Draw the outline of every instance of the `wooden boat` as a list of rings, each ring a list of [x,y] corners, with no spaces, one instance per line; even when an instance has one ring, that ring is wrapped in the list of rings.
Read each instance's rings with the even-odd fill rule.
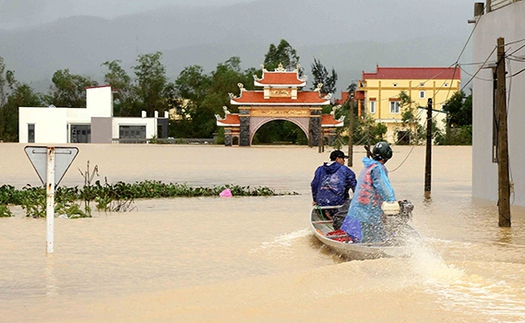
[[[333,221],[324,215],[324,210],[332,208],[339,208],[339,206],[331,207],[324,207],[314,206],[311,211],[310,218],[310,224],[312,231],[316,238],[333,251],[345,258],[355,260],[373,259],[385,257],[406,257],[410,255],[410,251],[409,244],[420,237],[416,230],[407,223],[411,216],[411,210],[402,212],[395,216],[387,216],[385,227],[389,238],[385,242],[362,243],[355,243],[348,239],[346,235],[333,235],[334,229],[332,225]]]

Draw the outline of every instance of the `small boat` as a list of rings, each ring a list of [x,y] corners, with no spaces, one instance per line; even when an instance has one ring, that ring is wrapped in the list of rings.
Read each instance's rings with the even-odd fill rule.
[[[386,257],[406,257],[410,255],[409,243],[420,237],[416,230],[408,224],[412,214],[413,206],[409,201],[405,200],[399,202],[400,206],[400,213],[386,216],[385,227],[389,239],[382,242],[362,243],[354,242],[342,230],[334,231],[332,223],[334,222],[326,216],[324,211],[328,209],[335,209],[341,206],[314,206],[311,211],[310,218],[310,226],[316,238],[333,251],[345,258],[352,260],[374,259]]]

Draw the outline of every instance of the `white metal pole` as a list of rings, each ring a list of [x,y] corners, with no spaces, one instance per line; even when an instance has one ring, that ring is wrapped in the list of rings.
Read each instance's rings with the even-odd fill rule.
[[[46,224],[47,228],[46,235],[46,239],[47,253],[53,253],[54,245],[54,207],[55,175],[55,147],[47,147],[47,165],[46,188]]]

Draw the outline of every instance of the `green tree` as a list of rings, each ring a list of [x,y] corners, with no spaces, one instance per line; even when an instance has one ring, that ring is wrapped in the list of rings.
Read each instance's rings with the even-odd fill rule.
[[[139,55],[137,62],[139,64],[131,68],[134,70],[136,77],[136,87],[135,91],[138,101],[134,108],[135,109],[134,114],[139,115],[141,110],[145,110],[149,116],[153,115],[154,111],[161,113],[168,109],[168,103],[164,96],[166,85],[167,87],[166,67],[161,63],[162,53],[160,52],[156,52],[154,53]]]
[[[0,108],[4,106],[7,101],[8,90],[9,84],[10,83],[8,80],[10,76],[8,76],[12,73],[11,71],[7,71],[7,76],[6,73],[6,69],[4,61],[4,60],[0,55]]]
[[[344,121],[345,127],[338,129],[344,141],[348,141],[348,131],[345,130],[349,127],[350,118],[353,117],[353,134],[352,138],[354,146],[365,145],[373,145],[383,139],[387,131],[387,128],[384,124],[375,122],[375,119],[368,115],[358,117],[357,102],[350,99],[347,99],[340,108],[335,111],[335,118],[338,119],[343,116],[347,116]],[[347,88],[351,91],[355,89],[357,84],[353,83]],[[350,105],[354,104],[354,114],[350,117]]]
[[[18,122],[19,118],[19,114],[18,113],[19,107],[39,107],[43,105],[42,95],[34,91],[29,85],[17,82],[13,92],[9,95],[7,103],[2,111],[3,117],[6,121],[4,131],[4,135],[0,135],[0,138],[4,138],[4,141],[18,142],[19,128]]]
[[[473,124],[472,123],[472,93],[468,97],[464,91],[459,91],[454,94],[445,104],[444,109],[449,115],[449,120],[451,127],[459,127]]]
[[[206,124],[204,127],[206,132],[209,132],[210,122],[215,122],[215,118],[212,111],[206,111],[202,104],[209,92],[211,85],[211,77],[205,74],[203,67],[195,65],[184,68],[172,86],[174,91],[170,91],[172,105],[178,106],[178,111],[182,118],[171,123],[170,128],[170,135],[177,138],[192,137],[196,138],[201,137],[202,128],[199,128],[199,124],[203,119]],[[204,120],[206,118],[211,118],[211,120]]]
[[[442,138],[442,142],[451,145],[472,145],[472,93],[468,96],[462,91],[455,93],[446,103],[443,109],[448,112],[447,119],[447,133],[445,138]]]
[[[387,131],[387,127],[381,123],[376,123],[375,119],[368,115],[354,122],[354,134],[353,138],[354,146],[361,145],[368,145],[373,146],[376,142],[382,141]]]
[[[205,74],[202,67],[196,65],[185,68],[180,74],[173,85],[174,92],[170,95],[179,99],[174,99],[175,105],[180,104],[182,107],[182,101],[187,101],[181,109],[182,119],[172,123],[170,134],[175,137],[195,137],[208,138],[212,136],[217,130],[215,114],[223,114],[222,106],[227,106],[232,112],[236,112],[237,107],[231,107],[228,93],[237,94],[240,90],[238,84],[246,84],[245,88],[249,89],[253,89],[253,75],[256,70],[252,68],[242,72],[240,58],[234,56],[223,62],[218,64],[215,70],[208,75]]]
[[[245,84],[246,78],[241,69],[240,65],[241,61],[239,57],[232,57],[223,63],[219,63],[216,68],[211,74],[211,81],[210,92],[213,93],[218,94],[216,104],[217,108],[215,112],[219,113],[222,109],[223,106],[231,107],[228,95],[223,94],[234,93],[240,92],[238,84],[241,84],[250,86],[250,84]],[[253,77],[251,83],[253,85]]]
[[[6,70],[5,64],[3,59],[4,58],[0,57],[0,140],[5,141],[13,141],[12,138],[15,134],[8,131],[14,126],[18,129],[18,125],[13,123],[17,123],[18,115],[13,118],[13,111],[12,107],[8,104],[11,93],[14,92],[16,85],[16,81],[14,77],[14,72],[10,70]],[[16,137],[19,135],[16,131]],[[14,112],[18,111],[17,107]]]
[[[293,70],[298,67],[300,58],[297,54],[296,50],[285,40],[281,39],[280,43],[276,46],[273,44],[270,45],[267,54],[265,55],[264,66],[266,70],[271,71],[275,70],[281,63],[286,70]],[[303,68],[299,68],[299,74],[302,75],[303,73]]]
[[[184,68],[181,72],[178,77],[175,81],[175,88],[181,98],[188,99],[192,101],[198,101],[202,99],[207,93],[211,85],[211,78],[203,72],[205,71],[201,66],[195,65]]]
[[[18,141],[18,107],[33,107],[42,105],[42,98],[41,94],[35,92],[29,85],[19,82],[15,79],[14,72],[5,69],[5,65],[2,57],[0,57],[0,140],[3,141],[14,142]]]
[[[399,95],[401,112],[402,122],[402,126],[396,130],[397,138],[396,144],[419,144],[425,135],[423,128],[419,122],[419,118],[417,114],[418,108],[419,107],[415,107],[415,102],[405,91],[401,91]]]
[[[131,78],[121,66],[121,60],[105,61],[101,66],[106,66],[108,70],[104,77],[105,83],[110,85],[116,92],[114,95],[114,110],[115,116],[120,116],[124,117],[133,116],[133,107],[136,101],[136,95],[133,87]]]
[[[252,144],[290,144],[304,145],[308,144],[308,140],[305,133],[298,126],[291,122],[283,120],[275,120],[265,124],[259,128],[254,136]]]
[[[53,75],[52,80],[53,84],[49,95],[45,97],[45,103],[59,107],[84,108],[86,107],[86,99],[85,88],[95,86],[99,84],[89,77],[71,74],[68,68],[63,70],[57,70]]]
[[[330,74],[325,66],[318,60],[314,57],[314,61],[311,66],[312,70],[312,75],[314,79],[312,86],[312,90],[313,89],[317,88],[318,84],[322,84],[321,91],[324,94],[335,93],[338,76],[334,68],[333,67]]]

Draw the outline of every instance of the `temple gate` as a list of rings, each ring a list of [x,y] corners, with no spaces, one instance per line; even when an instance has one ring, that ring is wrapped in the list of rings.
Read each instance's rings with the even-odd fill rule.
[[[328,138],[328,144],[333,144],[336,134],[336,128],[343,126],[344,116],[338,120],[335,119],[335,107],[330,114],[322,114],[322,106],[330,104],[331,94],[326,95],[320,94],[320,85],[313,91],[300,91],[299,89],[306,86],[306,77],[299,77],[299,67],[293,71],[287,71],[280,65],[273,73],[264,69],[261,79],[254,75],[254,85],[264,89],[251,91],[246,90],[242,84],[238,84],[240,91],[239,97],[229,93],[231,104],[239,106],[239,113],[230,113],[224,106],[225,117],[216,116],[218,126],[225,127],[225,146],[232,146],[235,138],[237,139],[239,146],[250,146],[257,130],[266,123],[277,120],[283,120],[291,122],[299,127],[307,136],[310,146],[319,146],[320,132],[323,132],[322,138]]]

